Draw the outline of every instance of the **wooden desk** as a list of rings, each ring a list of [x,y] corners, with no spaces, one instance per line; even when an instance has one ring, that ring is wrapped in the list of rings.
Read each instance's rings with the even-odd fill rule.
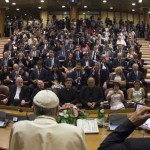
[[[112,132],[105,130],[107,129],[101,128],[99,129],[99,134],[86,134],[87,139],[89,147],[89,150],[97,150],[97,149],[99,145],[109,133],[110,133]],[[1,150],[1,148],[8,149],[9,145],[9,139],[11,128],[13,123],[12,122],[5,128],[0,128],[0,149]],[[129,136],[132,137],[150,137],[150,134],[149,134],[142,130],[136,130]],[[2,109],[0,109],[0,111],[3,111],[7,113],[14,114],[20,116],[24,115],[25,117],[26,113],[27,112],[18,112],[18,109],[14,110]],[[97,111],[87,111],[91,114],[88,116],[92,117],[96,117],[97,115]],[[132,109],[128,109],[130,110],[116,111],[114,112],[128,113],[132,113],[133,111]],[[106,111],[108,114],[112,112],[113,111],[108,110]]]

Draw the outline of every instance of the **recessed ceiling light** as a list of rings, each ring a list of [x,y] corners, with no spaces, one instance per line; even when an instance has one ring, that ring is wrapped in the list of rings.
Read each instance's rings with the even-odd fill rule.
[[[87,8],[87,6],[84,6],[84,8]]]
[[[19,11],[21,9],[18,8],[15,10]]]
[[[43,7],[39,6],[38,9],[41,9]]]
[[[9,18],[9,16],[6,17]]]
[[[65,8],[64,4],[63,6],[62,4],[62,8]]]
[[[142,0],[139,0],[139,3],[142,3]]]
[[[12,5],[16,5],[15,1],[13,4],[12,2]]]
[[[150,10],[148,13],[150,14]]]
[[[135,9],[132,9],[132,11],[135,11]]]
[[[107,0],[103,0],[103,3],[107,3]]]
[[[39,2],[43,3],[46,1],[42,0]]]
[[[113,10],[113,7],[110,7],[111,10]]]
[[[85,15],[85,13],[82,14]]]
[[[5,0],[6,3],[9,3],[9,0]]]
[[[64,14],[67,14],[67,12],[64,12]]]
[[[132,3],[132,6],[135,6],[136,4],[137,3]]]

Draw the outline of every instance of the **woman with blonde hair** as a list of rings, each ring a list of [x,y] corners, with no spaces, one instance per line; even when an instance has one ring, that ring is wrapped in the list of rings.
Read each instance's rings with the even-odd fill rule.
[[[121,88],[127,87],[126,86],[126,79],[124,75],[123,71],[121,67],[116,67],[115,70],[115,72],[110,75],[110,81],[113,82],[118,82],[119,83]]]

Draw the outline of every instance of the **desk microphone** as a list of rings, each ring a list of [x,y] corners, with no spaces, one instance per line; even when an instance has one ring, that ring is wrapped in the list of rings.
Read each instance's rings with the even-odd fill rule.
[[[26,120],[29,120],[28,111],[25,111],[26,114]],[[18,111],[22,113],[24,112],[24,110],[21,108],[19,108]]]

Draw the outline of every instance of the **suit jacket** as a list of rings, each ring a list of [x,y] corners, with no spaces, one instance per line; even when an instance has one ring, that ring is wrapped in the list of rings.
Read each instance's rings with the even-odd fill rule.
[[[94,86],[92,89],[87,86],[86,86],[82,88],[81,91],[80,96],[80,100],[83,105],[83,106],[88,107],[88,102],[95,102],[97,107],[98,106],[99,106],[101,101],[105,100],[104,99],[103,94],[101,88],[97,87],[99,86]]]
[[[97,85],[97,87],[100,83],[100,86],[103,86],[104,82],[106,82],[109,78],[109,70],[107,69],[99,69],[101,70],[97,72],[99,73],[95,72],[95,70],[92,70],[91,72],[91,76],[94,77],[95,81],[95,85]]]
[[[136,60],[132,59],[129,61],[128,68],[132,68],[132,66],[134,63],[138,64],[138,65],[141,70],[142,66],[141,61],[140,60],[134,61]]]
[[[33,57],[40,57],[40,51],[38,50],[36,50],[36,56],[33,56],[33,51],[31,49],[30,54],[31,59]]]
[[[113,67],[115,68],[121,66],[125,68],[125,70],[127,66],[127,62],[123,59],[122,58],[119,62],[117,58],[115,58],[112,62]]]
[[[44,150],[71,150],[88,150],[88,145],[86,140],[85,135],[81,129],[76,127],[76,126],[71,125],[62,123],[58,124],[54,118],[49,116],[39,116],[33,121],[20,121],[14,124],[10,135],[10,141],[9,150],[27,150],[32,149],[39,150],[37,149]],[[43,142],[43,144],[40,143]]]
[[[19,69],[19,77],[20,75],[22,79],[24,80],[28,79],[27,78],[25,71],[23,69]],[[17,77],[16,73],[14,69],[10,74],[9,76],[11,80],[12,79],[14,83],[15,81],[18,76]]]
[[[143,73],[140,71],[138,71],[138,75],[134,75],[136,74],[132,71],[130,73],[129,71],[128,77],[128,81],[131,82],[135,82],[133,81],[138,80],[142,82],[143,82],[144,78],[143,80]]]
[[[128,120],[126,121],[118,127],[115,131],[108,135],[104,141],[103,141],[98,149],[99,150],[141,150],[141,149],[145,150],[149,150],[150,144],[150,138],[131,138],[125,139],[134,131],[135,127],[131,122],[132,121]]]
[[[85,67],[86,66],[86,62],[83,58],[80,62],[82,67]],[[88,60],[90,68],[91,67],[95,66],[94,65],[94,62],[92,60]]]
[[[9,50],[9,45],[11,44],[7,43],[4,45],[4,52]]]
[[[29,88],[27,86],[23,85],[21,88],[20,95],[19,93],[19,97],[20,103],[22,99],[23,100],[28,101],[29,99]],[[10,94],[8,100],[9,100],[9,104],[15,105],[14,104],[14,98],[16,94],[17,87],[18,86],[14,85],[10,88]]]
[[[61,103],[62,105],[66,103],[76,104],[77,100],[77,94],[76,90],[72,88],[70,89],[68,89],[64,88],[60,90],[58,96],[60,101],[60,105]]]
[[[48,70],[50,66],[51,67],[52,67],[52,62],[51,58],[46,58],[45,61],[45,66]],[[54,64],[53,65],[55,65],[59,66],[60,64],[58,60],[59,59],[54,58]]]
[[[108,56],[109,58],[113,58],[114,56],[113,52],[110,50],[108,50]],[[104,49],[100,55],[106,54],[105,50]]]
[[[9,67],[13,67],[13,61],[11,59],[7,59],[7,66]],[[2,59],[1,63],[1,67],[5,65],[5,59]]]
[[[122,53],[122,57],[126,58],[127,54],[127,52],[123,50],[120,52]],[[121,51],[117,50],[119,49],[115,50],[114,57],[116,58],[118,53]]]
[[[38,80],[37,79],[44,81],[42,82],[45,82],[49,81],[49,73],[45,68],[41,68],[40,74],[38,77],[38,70],[36,67],[35,69],[31,71],[30,78],[31,83],[33,79],[34,80]]]
[[[78,74],[77,76],[77,71],[75,70],[72,72],[71,72],[70,76],[73,80],[73,86],[74,86],[78,87],[79,85],[77,82]],[[87,78],[86,74],[85,74],[81,72],[80,71],[80,76],[81,80],[80,81],[80,85],[82,86],[86,85]]]
[[[71,63],[69,60],[65,60],[63,64],[66,68],[74,68],[76,64],[76,62],[73,58],[73,60],[71,60]]]

